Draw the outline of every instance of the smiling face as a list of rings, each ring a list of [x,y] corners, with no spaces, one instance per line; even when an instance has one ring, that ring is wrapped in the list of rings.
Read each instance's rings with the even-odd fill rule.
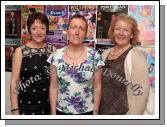
[[[84,21],[80,18],[73,18],[70,22],[67,33],[68,35],[69,43],[75,45],[79,45],[83,43],[83,40],[86,35],[86,25],[85,21]]]
[[[33,42],[39,43],[43,43],[46,36],[46,25],[41,23],[42,22],[38,20],[34,20],[36,21],[30,26],[30,31],[31,37]]]
[[[120,46],[122,46],[120,47],[125,46],[130,44],[130,39],[134,38],[133,37],[132,30],[132,25],[126,21],[124,20],[118,20],[115,25],[114,32],[114,37],[116,45]]]

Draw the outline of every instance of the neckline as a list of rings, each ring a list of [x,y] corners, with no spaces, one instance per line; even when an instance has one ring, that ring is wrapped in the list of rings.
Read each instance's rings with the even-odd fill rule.
[[[45,46],[45,47],[38,48],[34,48],[30,47],[25,44],[26,47],[30,49],[43,49],[47,47],[47,43]],[[30,41],[30,43],[31,43],[31,42]]]
[[[74,65],[70,64],[64,60],[64,54],[67,47],[68,46],[64,47],[62,58],[62,59],[65,64],[71,66],[69,67],[73,67],[80,66],[80,65],[85,63],[88,58],[88,52],[89,48],[85,46],[86,50],[86,55],[85,60],[82,60],[84,61],[73,66]]]
[[[112,59],[108,59],[109,56],[112,50],[111,49],[106,59],[108,61],[114,61],[118,59],[126,52],[133,48],[133,46],[130,47],[126,50],[119,56],[116,58]]]

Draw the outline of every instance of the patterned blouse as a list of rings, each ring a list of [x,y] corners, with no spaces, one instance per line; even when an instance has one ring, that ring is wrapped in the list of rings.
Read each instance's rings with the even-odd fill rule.
[[[63,60],[63,56],[66,49],[66,47],[59,49],[55,52],[51,54],[47,61],[52,64],[56,66],[59,86],[57,102],[57,110],[58,110],[64,113],[71,114],[80,114],[88,112],[93,111],[93,98],[93,72],[97,70],[99,67],[104,66],[104,63],[100,55],[95,49],[89,48],[87,46],[87,55],[85,61],[81,63],[74,67],[70,65]]]

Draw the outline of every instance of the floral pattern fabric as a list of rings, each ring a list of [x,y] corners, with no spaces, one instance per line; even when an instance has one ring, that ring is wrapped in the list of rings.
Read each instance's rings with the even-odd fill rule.
[[[93,110],[93,74],[100,66],[104,66],[104,63],[100,55],[95,49],[89,48],[87,46],[87,55],[85,61],[75,66],[72,66],[67,63],[63,60],[64,51],[66,50],[66,46],[65,48],[59,49],[55,52],[51,54],[47,61],[51,64],[55,65],[57,70],[57,74],[59,85],[58,95],[57,102],[57,110],[69,114],[80,114],[88,112]]]

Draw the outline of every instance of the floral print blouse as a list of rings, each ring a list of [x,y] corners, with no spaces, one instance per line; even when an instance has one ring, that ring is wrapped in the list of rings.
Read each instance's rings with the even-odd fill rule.
[[[104,63],[100,55],[95,49],[87,47],[87,55],[85,61],[75,66],[74,67],[70,65],[63,60],[63,56],[66,49],[66,47],[63,48],[59,49],[58,49],[53,53],[50,56],[47,61],[51,64],[55,65],[57,70],[57,74],[59,86],[57,102],[57,110],[68,114],[80,114],[88,112],[93,111],[93,98],[93,74],[99,67],[104,66]]]

